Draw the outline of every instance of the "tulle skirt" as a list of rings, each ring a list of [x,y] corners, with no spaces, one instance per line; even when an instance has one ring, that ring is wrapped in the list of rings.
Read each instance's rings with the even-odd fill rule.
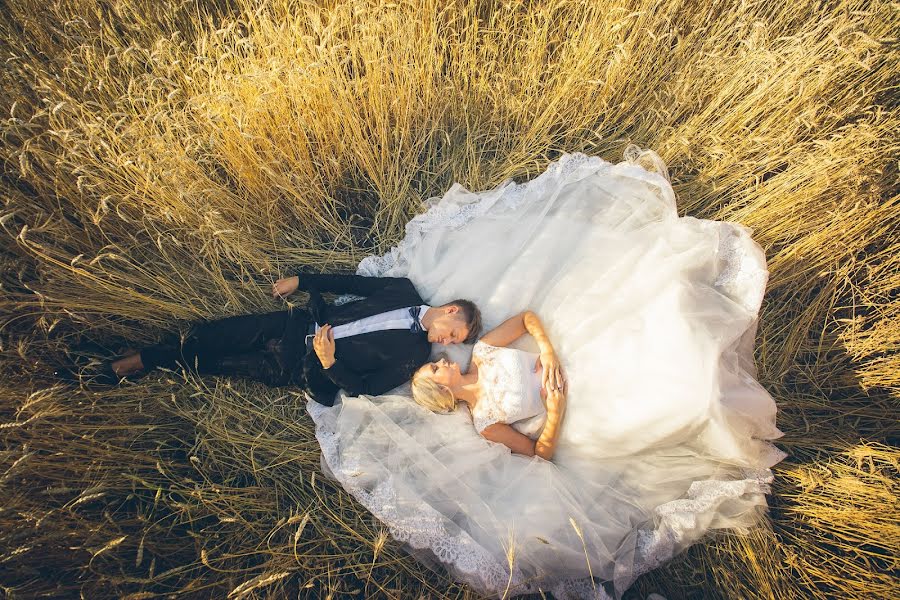
[[[357,272],[368,276],[408,276],[432,305],[463,297],[478,303],[487,329],[528,308],[540,316],[569,378],[568,406],[553,462],[517,455],[478,436],[464,405],[451,415],[435,415],[413,403],[406,387],[380,397],[344,397],[332,408],[309,402],[326,469],[424,563],[448,569],[452,576],[489,596],[551,590],[558,598],[619,597],[638,575],[666,561],[712,529],[753,527],[765,507],[772,466],[785,456],[768,441],[781,435],[775,425],[776,404],[755,379],[753,348],[757,316],[767,279],[764,254],[740,224],[677,217],[674,195],[658,156],[637,153],[618,165],[578,154],[564,156],[533,181],[473,194],[457,184],[408,224],[405,239],[386,256],[365,258]],[[465,366],[471,347],[443,348]],[[535,350],[532,339],[522,339],[519,347]]]

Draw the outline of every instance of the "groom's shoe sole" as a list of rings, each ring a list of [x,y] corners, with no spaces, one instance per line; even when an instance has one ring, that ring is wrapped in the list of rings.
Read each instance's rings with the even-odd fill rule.
[[[81,383],[81,376],[75,371],[68,367],[59,367],[53,371],[53,375],[56,380],[67,383]]]
[[[90,373],[84,373],[72,368],[63,366],[58,368],[54,371],[54,376],[59,380],[68,383],[93,387],[97,386],[108,387],[117,386],[124,377],[118,376],[112,368],[111,363],[104,363],[103,367],[100,372]]]

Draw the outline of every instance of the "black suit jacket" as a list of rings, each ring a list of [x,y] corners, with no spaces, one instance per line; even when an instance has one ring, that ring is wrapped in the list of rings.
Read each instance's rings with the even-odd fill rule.
[[[426,332],[415,332],[404,330],[387,330],[372,332],[336,340],[335,363],[328,369],[324,369],[314,351],[308,352],[304,358],[303,371],[309,390],[316,401],[328,406],[333,405],[337,389],[342,388],[350,395],[370,394],[375,395],[382,394],[409,380],[416,369],[428,360],[431,348]],[[399,308],[422,305],[423,301],[410,280],[403,278],[383,278],[355,276],[299,273],[299,289],[309,292],[308,310],[318,324],[337,326]],[[364,297],[360,300],[340,305],[326,304],[321,293],[352,294]]]

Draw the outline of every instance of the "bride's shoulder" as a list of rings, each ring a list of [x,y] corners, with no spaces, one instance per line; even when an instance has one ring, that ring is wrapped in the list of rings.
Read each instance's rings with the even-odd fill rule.
[[[496,352],[499,348],[484,342],[481,340],[479,340],[474,344],[472,352],[474,357],[478,357],[487,356]]]

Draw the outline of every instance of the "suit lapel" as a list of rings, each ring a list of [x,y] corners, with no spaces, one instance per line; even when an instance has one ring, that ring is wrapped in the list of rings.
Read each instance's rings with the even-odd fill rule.
[[[333,326],[337,326],[399,308],[417,305],[421,303],[421,299],[398,295],[378,295],[337,306],[327,306],[327,313],[328,323]]]
[[[430,345],[427,341],[427,334],[423,332],[416,333],[406,330],[385,330],[373,332],[336,340],[336,355],[339,360],[345,361],[356,370],[364,372],[372,369],[376,369],[400,360],[411,353],[415,353],[415,348],[426,346],[430,349]]]

